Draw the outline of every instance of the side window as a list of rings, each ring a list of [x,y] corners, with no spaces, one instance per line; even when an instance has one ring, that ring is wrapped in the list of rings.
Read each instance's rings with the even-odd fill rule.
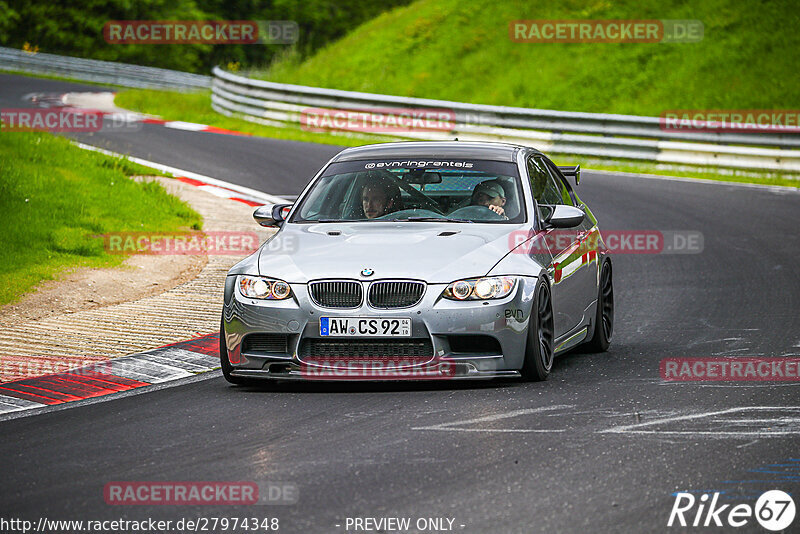
[[[563,196],[561,190],[554,180],[541,158],[528,158],[528,170],[531,181],[531,188],[537,203],[553,205],[558,204],[565,204],[572,205],[568,192],[566,192],[566,197]],[[567,199],[566,203],[564,198]]]
[[[565,183],[561,174],[551,161],[543,162],[540,163],[547,168],[559,191],[562,201],[559,203],[573,206],[575,205],[573,198],[568,187]]]

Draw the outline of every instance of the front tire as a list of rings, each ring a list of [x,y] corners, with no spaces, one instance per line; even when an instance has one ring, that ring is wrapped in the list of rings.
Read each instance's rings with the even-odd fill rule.
[[[600,279],[594,324],[594,330],[592,338],[586,343],[586,347],[589,352],[607,352],[613,334],[614,318],[614,302],[612,269],[610,261],[605,261],[601,270]]]
[[[549,284],[542,278],[538,283],[534,295],[534,300],[528,327],[528,336],[524,361],[521,373],[524,380],[533,381],[541,381],[546,380],[552,368],[554,357],[554,330],[552,305]]]

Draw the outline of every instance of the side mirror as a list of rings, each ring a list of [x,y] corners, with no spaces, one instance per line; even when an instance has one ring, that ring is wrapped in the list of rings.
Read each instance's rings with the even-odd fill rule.
[[[555,205],[549,216],[545,220],[545,222],[548,227],[559,228],[572,228],[581,224],[585,217],[585,213],[576,207],[564,205]]]
[[[267,204],[257,208],[253,214],[255,221],[260,225],[266,227],[280,227],[283,223],[292,205],[290,204]]]
[[[578,185],[580,181],[581,173],[580,164],[575,166],[558,166],[559,169],[565,177],[574,177],[576,185]]]

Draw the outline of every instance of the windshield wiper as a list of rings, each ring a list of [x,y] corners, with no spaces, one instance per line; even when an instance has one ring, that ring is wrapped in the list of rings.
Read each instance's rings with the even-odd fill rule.
[[[467,223],[472,223],[475,221],[464,219],[460,219],[441,217],[410,217],[406,219],[398,219],[401,220],[405,220],[413,222],[444,222]]]

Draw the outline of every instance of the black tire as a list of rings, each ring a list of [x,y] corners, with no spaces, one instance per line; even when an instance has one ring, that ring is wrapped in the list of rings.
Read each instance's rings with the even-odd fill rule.
[[[530,381],[541,381],[546,380],[552,368],[554,357],[554,333],[552,304],[549,285],[543,278],[538,284],[534,295],[534,299],[529,322],[525,358],[521,372],[523,379]]]
[[[224,323],[221,319],[220,330],[220,350],[219,350],[221,369],[224,377],[229,383],[237,385],[252,385],[255,381],[249,378],[237,377],[231,375],[233,368],[228,359],[224,331]]]
[[[595,318],[594,321],[594,330],[592,338],[585,343],[586,351],[591,352],[603,352],[607,351],[613,335],[614,317],[614,304],[612,267],[610,261],[605,261],[601,269]]]

